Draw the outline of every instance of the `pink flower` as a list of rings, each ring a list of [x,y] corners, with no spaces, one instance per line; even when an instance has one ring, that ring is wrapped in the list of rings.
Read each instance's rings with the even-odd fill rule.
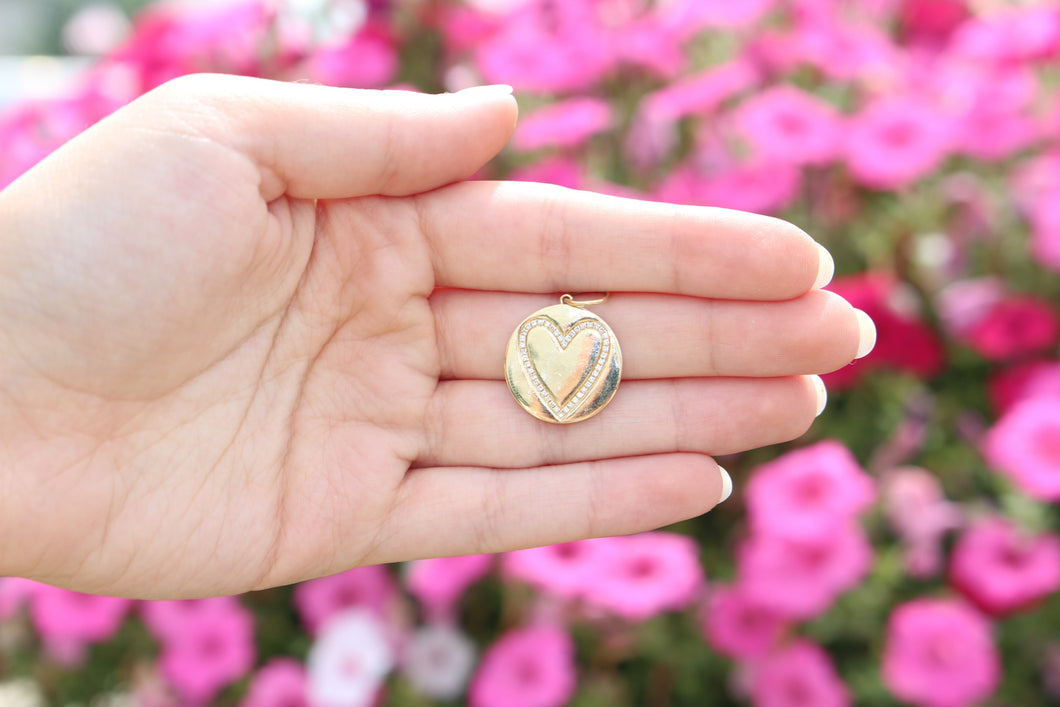
[[[663,3],[655,3],[656,11],[662,24],[672,31],[676,39],[687,40],[700,35],[704,29],[715,28],[735,29],[749,26],[763,19],[777,3],[777,0],[754,0],[733,4],[727,4],[697,0],[668,0]]]
[[[956,30],[971,16],[965,0],[904,0],[900,5],[899,16],[904,33],[910,42],[927,44],[936,47],[944,46]]]
[[[140,613],[145,625],[154,636],[164,642],[173,636],[182,633],[188,623],[203,620],[202,617],[229,612],[239,612],[241,608],[238,598],[232,596],[226,596],[203,599],[168,601],[142,601],[139,606]]]
[[[1012,295],[1001,300],[992,307],[967,331],[966,336],[971,347],[987,359],[998,360],[1017,358],[1053,347],[1060,338],[1060,317],[1052,303],[1033,297]]]
[[[505,576],[524,581],[550,594],[567,599],[580,597],[589,590],[605,569],[617,562],[622,552],[622,538],[599,538],[511,552],[504,554],[502,568]]]
[[[688,606],[698,595],[703,585],[703,575],[698,556],[698,545],[688,536],[659,531],[622,538],[617,547],[619,551],[611,561],[601,567],[596,577],[585,589],[586,600],[592,604],[632,621],[642,621],[669,610],[679,610]]]
[[[848,166],[854,178],[867,186],[879,189],[897,190],[906,187],[938,168],[950,150],[950,128],[945,117],[928,103],[911,96],[881,99],[866,108],[851,120],[847,133],[846,152]]]
[[[447,49],[453,52],[464,52],[472,49],[495,32],[502,26],[504,18],[500,15],[486,14],[468,6],[447,3],[438,8],[437,23],[445,39]]]
[[[997,372],[988,382],[990,398],[995,410],[1001,415],[1016,403],[1029,397],[1050,396],[1060,398],[1060,361],[1049,361],[1031,360]]]
[[[256,654],[253,615],[234,599],[232,602],[199,604],[187,611],[182,622],[168,625],[162,638],[162,648],[159,663],[160,672],[188,703],[196,704],[210,702],[221,689],[247,675],[253,666]],[[171,607],[179,602],[165,602]]]
[[[769,655],[754,665],[751,692],[752,704],[757,707],[845,707],[851,704],[849,690],[837,674],[829,656],[818,646],[806,640],[800,639]]]
[[[874,502],[875,483],[860,467],[850,451],[838,441],[828,440],[784,455],[757,468],[746,486],[746,498],[752,526],[756,532],[808,539],[827,537],[838,527],[843,528]]]
[[[306,671],[303,666],[293,659],[277,658],[268,662],[254,675],[246,694],[240,703],[240,707],[309,707]]]
[[[21,106],[5,114],[0,114],[0,145],[3,151],[3,158],[0,162],[0,189],[4,188],[51,152],[58,145],[42,139],[36,134],[39,121],[38,108],[29,106]]]
[[[656,17],[648,17],[618,28],[614,31],[612,46],[620,63],[635,68],[641,68],[663,78],[671,78],[679,74],[687,63],[679,38]]]
[[[433,620],[445,620],[455,618],[456,606],[467,589],[489,572],[492,564],[492,555],[473,555],[467,556],[419,560],[409,564],[406,579],[409,592],[419,600],[424,607],[427,615]]]
[[[1010,188],[1013,197],[1023,209],[1032,210],[1038,205],[1049,207],[1050,213],[1060,213],[1056,198],[1060,193],[1060,150],[1054,149],[1028,160],[1014,171]]]
[[[797,196],[801,182],[801,172],[796,166],[783,162],[760,161],[746,164],[731,163],[711,174],[705,174],[695,165],[678,166],[660,183],[653,195],[658,200],[674,203],[713,206],[762,213],[776,213],[790,205]]]
[[[521,91],[552,93],[584,90],[601,80],[614,64],[614,55],[602,30],[592,21],[574,23],[564,22],[562,17],[545,18],[540,16],[540,9],[532,5],[509,15],[501,28],[478,45],[474,54],[476,64],[488,83],[506,83]]]
[[[581,145],[594,135],[609,129],[613,119],[611,107],[607,102],[596,98],[585,97],[571,99],[549,105],[522,119],[513,139],[513,146],[520,150],[528,151],[548,147],[572,148]]]
[[[733,119],[736,130],[753,146],[756,152],[780,161],[796,164],[824,164],[835,157],[839,147],[842,127],[838,112],[830,105],[796,88],[780,85],[746,99],[734,112]]]
[[[884,22],[894,19],[896,5],[899,0],[858,0],[857,6],[840,0],[788,0],[795,15],[806,23],[826,25],[848,18],[872,22]]]
[[[334,86],[364,88],[376,88],[385,86],[393,80],[397,72],[399,60],[392,42],[380,31],[367,30],[358,33],[340,46],[318,49],[308,58],[303,72],[313,81]]]
[[[1003,105],[984,103],[972,111],[966,118],[966,123],[960,135],[960,151],[982,161],[996,161],[1005,159],[1033,145],[1040,138],[1040,129],[1032,116],[1021,110],[1015,110]]]
[[[976,108],[967,115],[965,127],[959,133],[959,146],[960,152],[982,161],[994,161],[1006,159],[1035,143],[1040,136],[1040,130],[1035,120],[1020,110],[1012,110],[1004,106],[993,104],[985,104]]]
[[[727,99],[758,84],[758,73],[750,63],[737,59],[730,62],[669,84],[665,87],[644,97],[640,114],[645,119],[655,122],[675,121],[690,115],[706,116],[711,114]]]
[[[564,630],[550,625],[539,625],[511,631],[503,636],[487,650],[470,688],[469,703],[472,707],[557,707],[567,704],[572,697],[576,686],[573,642]]]
[[[914,576],[925,577],[940,571],[943,559],[942,542],[945,533],[959,526],[961,519],[959,508],[947,501],[936,476],[927,470],[913,467],[889,470],[882,485],[885,512],[888,520],[903,542],[907,570]]]
[[[29,612],[33,624],[54,659],[68,665],[80,663],[86,657],[85,650],[88,644],[104,642],[109,639],[119,630],[131,605],[131,600],[85,594],[38,583],[28,595],[30,601]]]
[[[575,160],[566,156],[556,156],[550,158],[536,161],[526,166],[512,171],[507,177],[512,180],[553,184],[574,189],[584,188],[585,180],[584,168]]]
[[[678,146],[679,132],[676,121],[652,118],[647,112],[641,111],[634,119],[626,133],[623,148],[629,163],[640,171],[647,171],[658,167],[674,150]]]
[[[891,82],[904,61],[904,52],[894,45],[884,31],[865,22],[845,23],[834,18],[807,18],[793,25],[785,32],[758,31],[748,52],[772,73],[779,75],[790,73],[809,65],[831,79],[845,82],[856,81],[877,84]]]
[[[1060,538],[1051,534],[1041,534],[1033,537],[1021,534],[1009,521],[1002,518],[988,518],[967,530],[957,542],[951,558],[950,575],[952,582],[969,599],[986,612],[999,616],[1022,610],[1048,595],[1060,589]]]
[[[1055,231],[1060,225],[1060,155],[1060,151],[1054,151],[1035,157],[1013,171],[1009,192],[1016,206],[1022,210],[1035,230]],[[1060,125],[1060,102],[1058,102],[1056,110],[1047,120],[1050,125],[1055,124]],[[1045,266],[1060,269],[1054,258],[1054,262],[1041,261]],[[1040,258],[1042,254],[1035,252],[1036,243],[1032,240],[1032,253]]]
[[[28,103],[0,116],[0,188],[4,187],[61,145],[115,110],[133,96],[122,94],[116,96],[109,87],[103,85],[105,72],[101,69],[86,77],[80,90],[72,96],[49,101]]]
[[[965,23],[954,36],[950,49],[954,54],[977,60],[983,60],[1001,63],[1045,58],[1055,55],[1060,46],[1060,12],[1048,3],[1033,3],[1026,7],[1014,8],[992,13]]]
[[[352,608],[331,616],[311,648],[307,661],[310,701],[313,707],[368,707],[374,703],[386,676],[394,666],[394,650],[386,627],[376,615],[361,608]]]
[[[742,27],[749,27],[759,22],[778,4],[776,0],[744,0],[736,3],[722,2],[700,2],[694,5],[696,12],[695,20],[705,26],[730,29]],[[690,7],[694,6],[689,2]]]
[[[1026,492],[1040,500],[1049,501],[1060,501],[1060,397],[1043,396],[1027,399],[1018,403],[1006,412],[986,435],[983,450],[987,461],[1009,477]]]
[[[882,669],[884,683],[898,699],[926,707],[969,707],[989,697],[997,686],[1000,675],[1000,661],[987,620],[960,601],[944,599],[918,599],[903,604],[894,610],[888,622]]]
[[[993,308],[1007,296],[1007,286],[1000,277],[987,276],[958,280],[948,284],[936,297],[936,310],[946,329],[956,338],[966,340],[970,332],[986,315]]]
[[[1035,119],[1035,104],[1041,92],[1036,76],[1028,66],[994,67],[976,63],[958,62],[942,66],[935,77],[936,91],[956,122],[956,149],[981,160],[994,161],[1005,158],[1031,145],[1039,138],[1041,131]]]
[[[861,376],[875,368],[892,368],[908,372],[923,378],[929,378],[940,372],[945,362],[942,346],[934,332],[921,321],[915,308],[911,306],[908,290],[903,290],[894,276],[884,273],[864,273],[856,275],[836,278],[827,289],[843,297],[854,306],[864,311],[872,318],[877,330],[876,346],[869,355],[840,370],[824,376],[829,390],[850,388]]]
[[[850,523],[846,528],[837,529],[828,537],[809,540],[797,540],[786,536],[753,535],[739,546],[737,567],[739,582],[750,600],[783,616],[794,619],[809,619],[825,611],[841,594],[857,585],[867,575],[872,559],[872,548],[860,527]]]
[[[139,75],[141,91],[146,91],[180,75],[202,71],[214,71],[255,76],[260,74],[258,48],[264,44],[274,15],[273,11],[264,0],[239,0],[215,4],[156,3],[137,15],[132,36],[127,43],[108,58],[134,68]]]
[[[747,596],[740,585],[718,586],[712,588],[703,623],[703,630],[708,642],[715,650],[735,658],[745,660],[762,658],[775,646],[788,625],[788,621],[774,610],[761,606]]]
[[[385,567],[375,565],[357,568],[333,575],[307,581],[300,584],[294,589],[293,602],[310,632],[315,633],[332,615],[351,607],[364,608],[378,615],[384,615],[396,599],[397,591],[393,579]]]
[[[757,84],[759,75],[750,63],[737,59],[713,69],[670,83],[666,87],[644,96],[628,130],[625,149],[630,159],[638,168],[649,169],[658,166],[678,143],[678,121],[690,115],[705,117],[714,113],[726,99]]]

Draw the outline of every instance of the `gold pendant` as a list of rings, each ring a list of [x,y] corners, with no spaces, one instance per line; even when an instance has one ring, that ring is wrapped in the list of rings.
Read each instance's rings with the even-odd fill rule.
[[[588,301],[576,301],[570,294],[564,294],[558,305],[548,306],[533,313],[517,327],[508,344],[506,356],[506,377],[508,385],[517,402],[534,417],[547,422],[566,424],[584,420],[600,412],[614,396],[621,378],[622,357],[618,342],[612,330],[602,319],[584,307],[605,302],[609,297]]]

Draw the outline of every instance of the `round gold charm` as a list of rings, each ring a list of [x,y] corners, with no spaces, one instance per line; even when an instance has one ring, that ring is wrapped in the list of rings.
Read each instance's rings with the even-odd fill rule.
[[[517,402],[529,413],[539,419],[554,423],[572,423],[586,419],[600,412],[615,395],[621,376],[621,352],[615,334],[601,318],[578,305],[569,295],[563,295],[562,304],[546,307],[530,315],[517,327],[509,342],[506,357],[506,377],[508,385]]]

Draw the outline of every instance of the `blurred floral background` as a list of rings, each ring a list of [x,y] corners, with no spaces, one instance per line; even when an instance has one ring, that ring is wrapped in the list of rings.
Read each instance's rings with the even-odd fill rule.
[[[874,317],[880,338],[872,355],[827,377],[830,404],[811,432],[793,444],[721,460],[737,480],[735,496],[705,516],[658,532],[507,553],[367,568],[246,596],[182,602],[139,602],[77,594],[13,578],[0,578],[0,705],[469,705],[480,707],[751,705],[766,707],[881,705],[1032,707],[1060,703],[1060,175],[1060,3],[977,0],[250,0],[172,4],[5,1],[0,7],[0,53],[49,56],[0,59],[0,188],[85,127],[167,79],[194,71],[226,72],[356,87],[449,91],[483,83],[511,83],[523,113],[516,137],[484,177],[542,181],[640,198],[745,209],[790,219],[828,246],[838,263],[832,289]]]

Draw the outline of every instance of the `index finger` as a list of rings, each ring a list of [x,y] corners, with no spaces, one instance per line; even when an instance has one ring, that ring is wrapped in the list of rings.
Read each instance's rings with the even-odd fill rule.
[[[516,182],[466,182],[418,196],[419,219],[431,249],[437,286],[518,292],[615,291],[668,293],[711,298],[758,300],[787,300],[827,283],[832,271],[832,258],[805,233],[790,223],[774,218],[719,208],[673,205],[584,192],[551,185]]]

